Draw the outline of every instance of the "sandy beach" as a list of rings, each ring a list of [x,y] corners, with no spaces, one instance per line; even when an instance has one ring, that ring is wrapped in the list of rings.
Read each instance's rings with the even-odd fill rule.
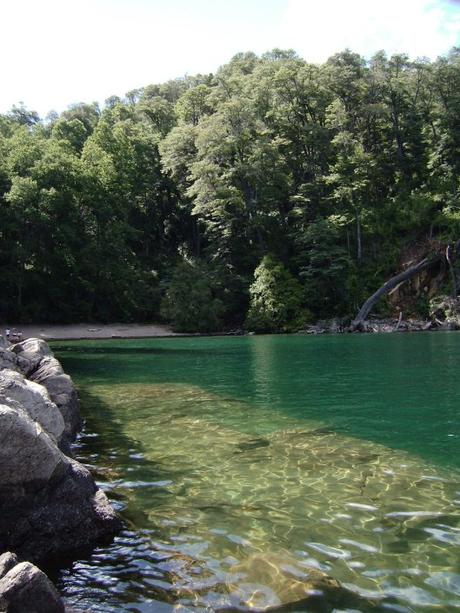
[[[158,337],[177,336],[167,325],[151,324],[83,324],[68,324],[62,325],[42,324],[12,325],[7,327],[12,331],[15,329],[22,333],[22,339],[34,337],[46,340],[96,339],[125,338],[139,338]],[[0,333],[5,334],[6,326]]]

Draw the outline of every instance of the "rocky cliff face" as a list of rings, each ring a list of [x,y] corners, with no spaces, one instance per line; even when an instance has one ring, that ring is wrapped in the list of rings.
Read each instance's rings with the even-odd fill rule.
[[[102,491],[97,488],[88,470],[65,453],[81,424],[77,394],[70,378],[65,374],[46,343],[39,339],[31,339],[12,346],[0,337],[0,553],[13,552],[22,560],[40,562],[75,552],[117,532],[121,527],[121,523]],[[17,588],[21,580],[43,586],[43,577],[37,576],[30,564],[24,567],[19,568],[9,582],[0,579],[0,611],[3,600],[11,603],[25,588]],[[7,610],[13,610],[15,605],[11,604]],[[7,573],[6,577],[14,571],[16,567]]]

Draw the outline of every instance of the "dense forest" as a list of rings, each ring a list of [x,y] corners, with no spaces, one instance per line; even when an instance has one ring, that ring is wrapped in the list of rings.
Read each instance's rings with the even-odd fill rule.
[[[75,104],[59,115],[52,112],[44,119],[20,105],[0,117],[1,292],[0,317],[3,321],[170,321],[181,331],[228,329],[244,325],[251,330],[293,330],[318,317],[352,316],[368,295],[400,269],[402,254],[410,250],[426,254],[460,239],[460,48],[435,61],[411,61],[404,55],[387,56],[381,51],[369,61],[346,49],[321,65],[309,64],[290,51],[275,50],[259,57],[252,53],[239,54],[214,74],[190,76],[129,92],[122,99],[113,95],[101,108],[96,104]],[[428,306],[420,299],[415,307],[423,315]]]

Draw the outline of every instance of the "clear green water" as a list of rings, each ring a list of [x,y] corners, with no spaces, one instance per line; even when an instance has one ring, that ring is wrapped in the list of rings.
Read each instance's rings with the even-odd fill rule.
[[[283,336],[67,342],[54,343],[54,351],[79,388],[87,426],[78,450],[130,526],[111,546],[99,549],[61,572],[59,583],[74,610],[111,611],[181,611],[254,610],[301,600],[311,566],[328,573],[354,594],[370,600],[366,605],[341,605],[340,609],[411,611],[460,611],[460,378],[460,333],[445,334],[303,337]],[[340,610],[324,597],[319,610]]]

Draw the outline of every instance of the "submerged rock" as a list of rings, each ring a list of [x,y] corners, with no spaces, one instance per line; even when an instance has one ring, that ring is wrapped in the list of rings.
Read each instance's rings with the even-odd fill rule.
[[[55,587],[45,574],[35,566],[27,561],[13,566],[0,580],[0,610],[9,613],[65,613],[64,605]]]
[[[250,451],[264,447],[268,447],[271,443],[267,440],[262,438],[254,438],[256,439],[251,439],[247,441],[243,441],[237,444],[238,449],[237,453],[241,453],[243,452]]]
[[[228,586],[230,593],[237,604],[239,610],[280,612],[294,610],[323,611],[332,611],[335,607],[346,608],[357,608],[361,611],[369,610],[375,606],[375,602],[362,598],[344,587],[339,582],[323,572],[307,566],[303,569],[299,569],[298,562],[288,552],[255,554],[243,562],[231,568],[230,573],[235,575],[236,583]]]

